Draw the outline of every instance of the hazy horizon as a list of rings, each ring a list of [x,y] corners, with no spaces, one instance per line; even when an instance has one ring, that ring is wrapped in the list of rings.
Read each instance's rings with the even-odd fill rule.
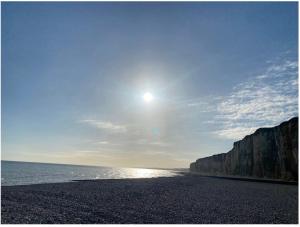
[[[18,162],[25,163],[42,164],[59,165],[66,165],[79,166],[96,167],[113,168],[126,168],[131,169],[129,168],[138,169],[149,169],[172,170],[177,170],[175,169],[181,170],[179,169],[185,170],[189,168],[168,168],[144,167],[126,167],[120,166],[116,167],[112,166],[107,166],[101,165],[103,166],[97,165],[89,165],[79,164],[65,163],[61,163],[43,162],[39,162],[25,161],[7,160],[2,160],[0,161],[9,162]]]
[[[282,2],[222,3],[218,2],[162,3],[117,2],[39,3],[3,2],[2,11],[2,160],[66,164],[150,168],[187,168],[189,164],[199,158],[229,151],[233,143],[261,127],[272,127],[298,115],[298,2]]]

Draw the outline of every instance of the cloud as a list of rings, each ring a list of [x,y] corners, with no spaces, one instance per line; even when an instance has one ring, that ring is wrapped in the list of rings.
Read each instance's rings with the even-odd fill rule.
[[[82,123],[85,123],[92,126],[97,128],[99,129],[106,130],[112,133],[123,133],[127,132],[127,127],[125,125],[115,124],[111,122],[107,121],[102,121],[87,119],[79,121]]]
[[[87,156],[102,157],[110,157],[109,152],[108,154],[105,152],[97,150],[75,150],[77,151],[73,151],[72,154],[72,155],[79,156]]]
[[[298,115],[298,66],[297,61],[284,60],[276,64],[272,63],[265,71],[265,73],[255,76],[242,83],[235,86],[232,92],[228,97],[224,97],[222,101],[217,104],[217,114],[214,121],[222,126],[220,128],[212,133],[221,138],[234,140],[241,139],[248,134],[253,133],[258,127],[270,127],[278,124],[290,118]]]
[[[104,145],[111,144],[107,141],[98,141],[96,142],[95,143],[95,144],[99,144]]]
[[[153,146],[162,147],[170,147],[171,145],[172,144],[162,141],[154,141],[147,139],[139,139],[141,140],[137,140],[136,143],[136,144],[141,145]]]

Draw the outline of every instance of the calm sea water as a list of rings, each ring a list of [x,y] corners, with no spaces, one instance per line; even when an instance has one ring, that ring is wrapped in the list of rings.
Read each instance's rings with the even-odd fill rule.
[[[134,178],[143,178],[162,177],[166,177],[178,175],[175,171],[167,170],[148,169],[130,168],[116,168],[106,167],[84,166],[73,165],[57,164],[34,163],[26,162],[1,161],[1,185],[5,186],[14,185],[21,185],[32,184],[45,183],[68,182],[74,180],[97,179],[111,179]]]

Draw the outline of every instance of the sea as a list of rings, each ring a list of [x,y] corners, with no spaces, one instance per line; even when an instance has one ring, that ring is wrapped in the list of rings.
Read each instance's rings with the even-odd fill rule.
[[[91,166],[60,164],[37,163],[29,162],[7,161],[1,161],[1,186],[23,185],[47,183],[51,183],[68,182],[76,180],[112,179],[139,178],[167,177],[171,177],[181,174],[175,170],[147,169],[139,168],[119,168],[111,167]]]

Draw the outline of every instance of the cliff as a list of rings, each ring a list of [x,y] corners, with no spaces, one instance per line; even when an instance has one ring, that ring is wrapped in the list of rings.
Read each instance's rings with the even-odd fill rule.
[[[273,128],[261,128],[257,130],[252,134],[239,141],[235,142],[233,148],[228,153],[224,153],[200,159],[190,165],[190,171],[194,172],[198,172],[204,175],[231,176],[237,176],[259,178],[263,178],[298,181],[298,117],[295,117]]]

